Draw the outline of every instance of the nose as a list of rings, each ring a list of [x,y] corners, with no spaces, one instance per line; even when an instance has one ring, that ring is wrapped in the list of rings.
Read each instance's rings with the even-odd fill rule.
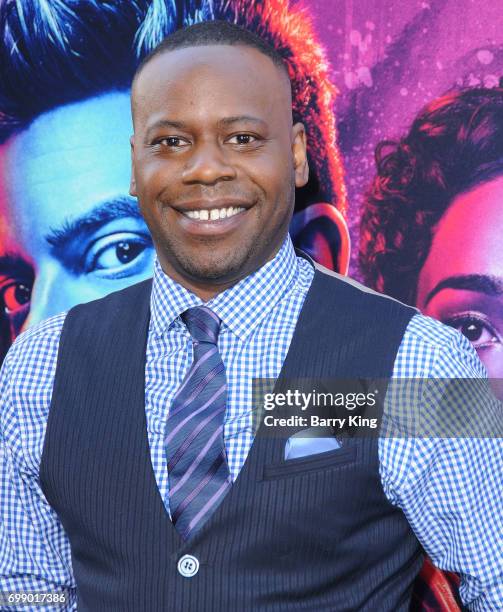
[[[216,142],[201,143],[194,147],[192,155],[185,165],[182,176],[183,181],[188,184],[192,184],[196,183],[208,185],[213,185],[220,181],[226,181],[233,180],[236,176],[236,170],[230,162],[223,148]]]

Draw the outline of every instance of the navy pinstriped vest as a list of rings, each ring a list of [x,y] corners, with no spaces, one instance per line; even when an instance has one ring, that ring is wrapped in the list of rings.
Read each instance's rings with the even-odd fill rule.
[[[69,311],[61,337],[56,377],[40,468],[42,490],[62,522],[71,543],[73,569],[78,589],[78,612],[109,612],[337,611],[397,612],[408,609],[412,583],[422,564],[422,551],[403,514],[387,501],[380,482],[377,438],[350,438],[343,447],[320,456],[283,461],[284,441],[257,435],[245,464],[229,493],[199,533],[184,544],[165,510],[151,465],[144,407],[144,376],[151,282],[147,281]],[[389,377],[404,330],[415,310],[317,270],[300,315],[280,378]],[[183,554],[193,554],[200,562],[199,572],[191,578],[182,577],[176,565]]]

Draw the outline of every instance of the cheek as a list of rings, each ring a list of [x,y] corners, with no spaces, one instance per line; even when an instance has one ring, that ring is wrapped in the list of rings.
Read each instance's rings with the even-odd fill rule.
[[[503,348],[500,344],[500,346],[491,350],[481,351],[478,353],[481,360],[487,369],[488,376],[490,380],[490,384],[493,392],[500,401],[503,401]]]
[[[158,197],[161,193],[170,189],[174,184],[173,177],[177,175],[173,164],[142,157],[135,164],[135,175],[137,191],[140,198],[143,196],[150,200]]]
[[[289,167],[268,164],[264,164],[253,168],[253,172],[248,174],[254,184],[258,186],[266,201],[272,209],[271,213],[281,215],[286,207],[288,208],[293,199],[294,191],[293,172],[290,172]]]
[[[479,357],[486,367],[488,371],[489,378],[499,379],[503,378],[503,345],[498,345],[493,348],[485,349],[478,351]]]

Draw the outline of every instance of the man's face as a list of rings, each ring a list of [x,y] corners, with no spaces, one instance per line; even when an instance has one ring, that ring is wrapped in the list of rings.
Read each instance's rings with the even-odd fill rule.
[[[132,141],[133,174],[130,194],[138,196],[141,210],[151,231],[161,264],[165,272],[200,295],[208,297],[248,275],[274,256],[286,235],[294,204],[294,189],[308,181],[304,130],[300,123],[292,127],[290,93],[287,78],[269,58],[249,47],[223,45],[179,49],[161,54],[150,61],[139,75],[133,88],[134,134]]]
[[[108,94],[58,108],[39,117],[25,130],[11,138],[0,150],[3,188],[0,200],[0,228],[2,235],[0,245],[0,297],[11,324],[11,331],[15,335],[23,324],[29,325],[81,302],[97,298],[150,276],[152,271],[154,252],[149,234],[135,201],[128,193],[130,170],[128,140],[131,129],[129,92]]]

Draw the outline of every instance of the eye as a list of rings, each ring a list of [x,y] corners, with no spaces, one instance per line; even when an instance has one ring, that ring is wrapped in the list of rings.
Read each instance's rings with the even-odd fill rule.
[[[174,136],[168,136],[170,137],[165,137],[158,140],[156,144],[158,144],[168,148],[179,148],[185,146],[189,144],[186,140],[180,137]]]
[[[144,273],[152,261],[153,255],[153,245],[149,235],[131,232],[119,232],[104,236],[95,241],[88,249],[85,258],[84,268],[86,273],[94,273],[99,277],[115,279],[122,278]]]
[[[0,297],[4,310],[7,315],[14,315],[25,307],[30,301],[32,288],[31,284],[20,281],[10,279],[3,284],[0,284]]]
[[[493,328],[483,317],[472,314],[459,315],[446,320],[445,323],[459,331],[477,348],[491,345],[499,342],[499,338]]]
[[[251,144],[257,140],[257,137],[250,134],[242,133],[244,134],[239,134],[235,135],[228,139],[228,142],[232,144],[243,145]]]

